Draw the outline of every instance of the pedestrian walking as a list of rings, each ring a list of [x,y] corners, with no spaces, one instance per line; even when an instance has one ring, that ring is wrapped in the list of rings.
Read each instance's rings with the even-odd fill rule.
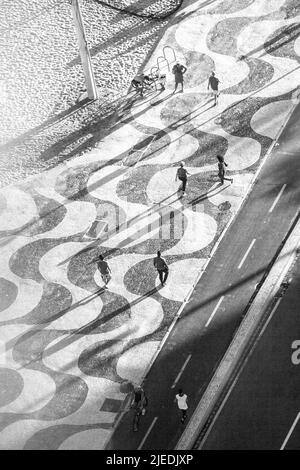
[[[224,168],[228,166],[228,165],[224,160],[223,156],[217,155],[218,163],[218,175],[220,179],[222,185],[224,184],[224,180],[227,180],[233,183],[233,178],[229,178],[225,177],[226,169]]]
[[[111,271],[108,264],[104,259],[103,255],[99,255],[98,268],[101,274],[101,276],[106,288],[108,283],[111,279]]]
[[[214,96],[214,104],[216,107],[218,100],[219,92],[218,88],[220,81],[215,75],[215,72],[212,72],[209,78],[208,83],[208,89],[211,88],[213,96]]]
[[[187,181],[187,175],[189,174],[185,168],[184,167],[185,163],[183,161],[179,163],[181,164],[177,170],[175,180],[176,182],[178,178],[182,183],[179,189],[182,191],[182,195],[186,194],[185,193]]]
[[[178,407],[182,414],[181,419],[181,421],[183,424],[187,416],[187,411],[188,407],[187,402],[187,395],[185,394],[184,393],[182,389],[180,388],[176,396],[177,403]]]
[[[175,83],[175,88],[173,92],[174,94],[176,91],[179,83],[180,85],[181,83],[181,92],[183,92],[183,80],[184,82],[183,76],[187,70],[187,68],[183,65],[178,62],[173,66],[172,71],[173,75],[174,73]]]
[[[158,272],[160,281],[162,286],[165,284],[168,277],[169,271],[166,261],[161,256],[161,252],[159,251],[157,251],[157,257],[155,257],[153,263]]]

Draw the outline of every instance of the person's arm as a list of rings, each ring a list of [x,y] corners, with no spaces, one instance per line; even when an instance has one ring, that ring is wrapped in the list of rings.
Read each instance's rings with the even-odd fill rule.
[[[157,266],[157,262],[156,258],[154,258],[153,262],[155,269]]]
[[[187,70],[188,69],[184,66],[182,66],[182,70],[183,68],[182,73],[184,74]]]

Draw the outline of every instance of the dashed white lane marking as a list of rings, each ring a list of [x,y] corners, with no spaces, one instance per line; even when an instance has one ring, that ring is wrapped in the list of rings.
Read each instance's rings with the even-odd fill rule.
[[[253,239],[245,254],[240,263],[238,266],[238,269],[240,269],[244,263],[249,253],[256,241],[256,239]]]
[[[175,388],[175,387],[183,372],[185,368],[192,356],[192,354],[190,354],[187,358],[179,372],[171,387],[171,389]]]
[[[209,318],[205,325],[205,327],[207,327],[211,321],[220,305],[224,298],[224,296],[221,296],[221,297],[218,302]]]
[[[294,429],[297,424],[298,421],[300,417],[300,412],[299,412],[296,417],[286,437],[280,449],[280,450],[284,450],[285,447]]]
[[[158,418],[159,417],[155,417],[152,422],[145,435],[140,444],[138,448],[138,450],[141,450],[143,446],[143,445],[151,431],[156,422]]]
[[[270,209],[269,208],[269,213],[272,213],[273,210],[277,204],[284,190],[287,185],[285,184],[284,184],[279,192]]]

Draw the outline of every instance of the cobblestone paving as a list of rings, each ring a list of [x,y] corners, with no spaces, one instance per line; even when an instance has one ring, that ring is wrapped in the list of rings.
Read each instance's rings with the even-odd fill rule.
[[[186,3],[184,9],[177,13],[147,65],[151,67],[163,53],[163,47],[172,45],[178,59],[186,65],[185,92],[173,94],[173,76],[167,71],[166,91],[150,89],[143,98],[131,94],[119,107],[117,117],[109,132],[93,150],[15,185],[8,186],[0,191],[1,308],[0,339],[0,378],[5,385],[1,394],[0,441],[3,448],[49,449],[104,448],[125,395],[124,383],[141,381],[161,341],[230,218],[239,208],[257,169],[294,103],[300,77],[299,66],[300,45],[298,29],[300,9],[294,1],[234,0],[212,1],[204,9],[202,1]],[[170,275],[165,287],[160,286],[152,261],[157,249],[161,249],[170,267]],[[178,162],[183,159],[190,174],[186,198],[180,198],[175,177]],[[221,81],[221,95],[216,108],[207,90],[207,78],[213,68]],[[95,263],[100,252],[107,257],[113,274],[106,291]],[[233,183],[218,184],[216,154],[224,155]],[[165,54],[174,61],[172,50],[167,47]]]

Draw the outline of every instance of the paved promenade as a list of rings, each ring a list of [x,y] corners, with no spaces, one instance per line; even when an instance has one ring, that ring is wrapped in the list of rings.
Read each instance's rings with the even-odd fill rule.
[[[167,74],[166,91],[147,92],[143,99],[131,94],[119,109],[110,132],[93,151],[0,191],[1,322],[0,326],[1,380],[7,385],[1,397],[0,434],[1,449],[103,449],[113,432],[113,425],[126,395],[126,382],[141,382],[154,355],[222,233],[241,205],[259,167],[296,102],[300,73],[299,63],[300,43],[296,28],[300,13],[292,1],[187,1],[171,22],[147,66],[148,71],[167,45],[174,48],[178,60],[186,65],[185,92],[173,94],[173,76],[164,68]],[[152,260],[159,248],[171,268],[167,285],[161,289]],[[175,177],[177,165],[183,159],[190,174],[186,197],[179,198]],[[112,279],[106,291],[95,263],[99,254],[105,254],[112,271]],[[208,77],[214,68],[221,82],[221,95],[216,108],[207,90]],[[216,154],[224,155],[233,184],[226,182],[223,187],[218,183]],[[172,62],[171,48],[166,50]]]

